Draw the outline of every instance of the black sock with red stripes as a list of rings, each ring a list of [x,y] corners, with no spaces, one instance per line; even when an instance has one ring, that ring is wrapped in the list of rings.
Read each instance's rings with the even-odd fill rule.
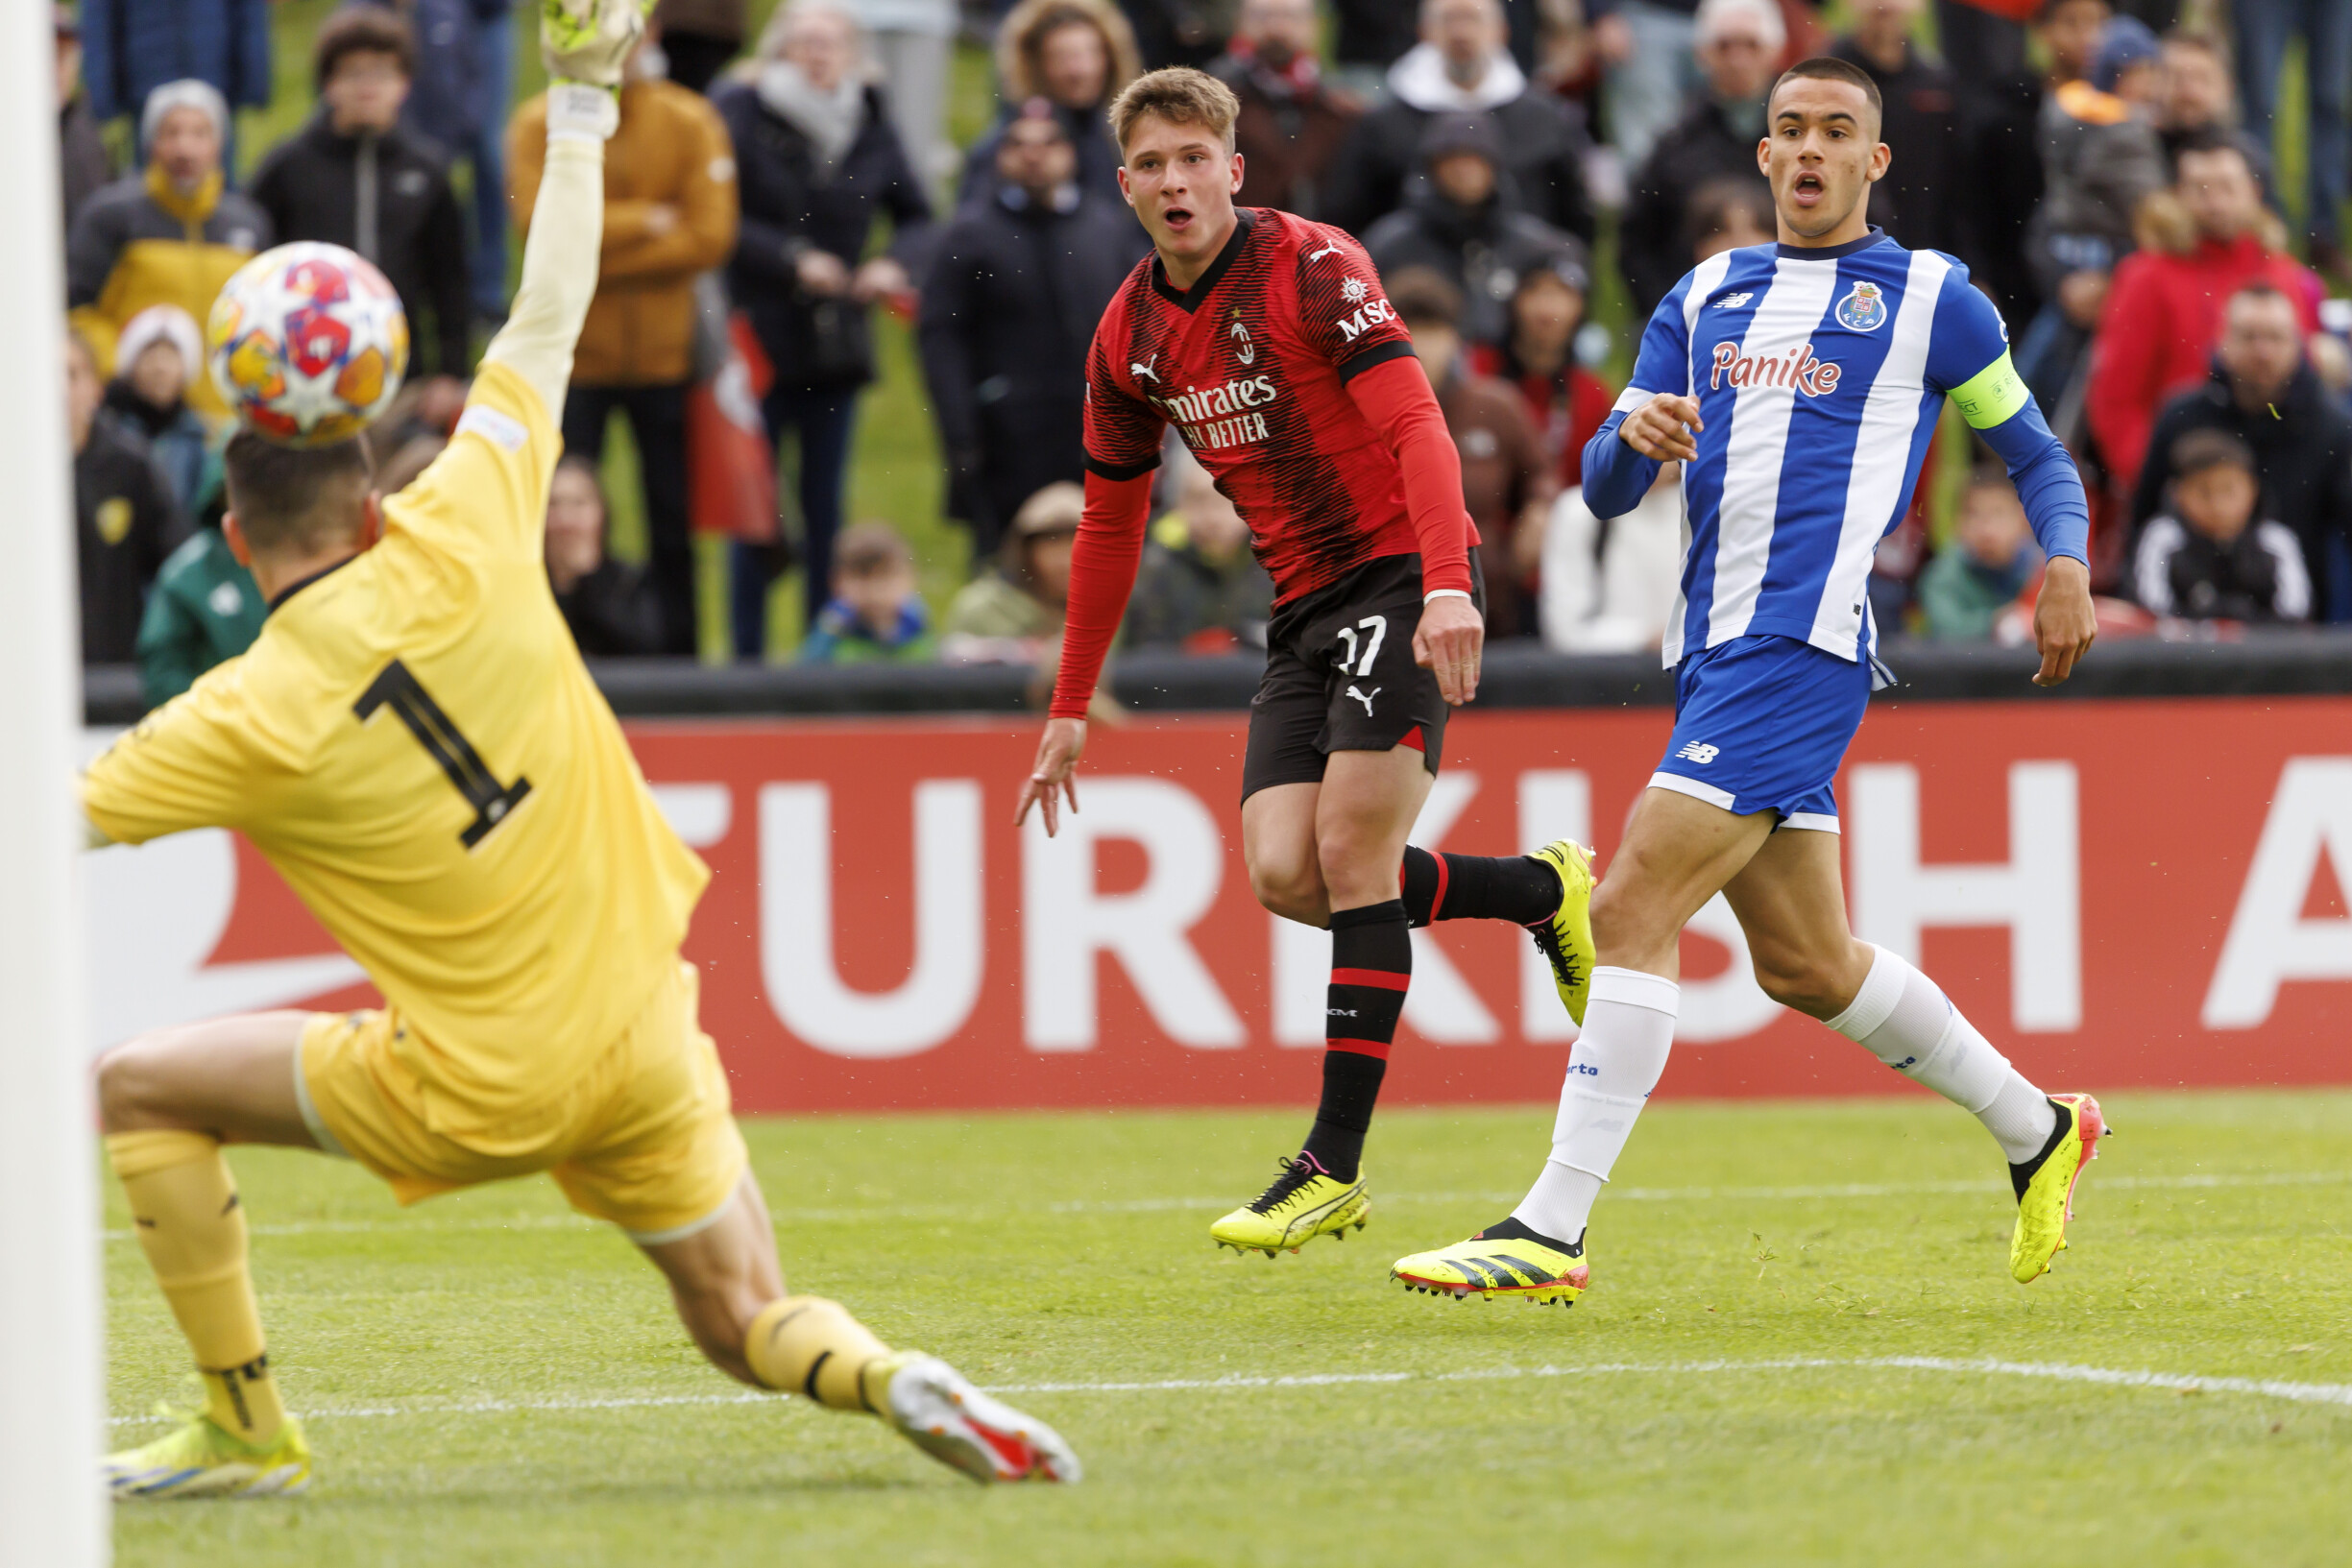
[[[1563,892],[1558,873],[1547,863],[1531,856],[1481,856],[1428,851],[1408,845],[1401,867],[1402,901],[1410,927],[1419,928],[1438,920],[1498,918],[1527,927],[1552,917],[1559,908]]]
[[[1332,973],[1327,998],[1327,1044],[1321,1101],[1303,1151],[1335,1179],[1350,1183],[1358,1177],[1362,1152],[1411,976],[1412,950],[1404,903],[1394,901],[1331,913]]]

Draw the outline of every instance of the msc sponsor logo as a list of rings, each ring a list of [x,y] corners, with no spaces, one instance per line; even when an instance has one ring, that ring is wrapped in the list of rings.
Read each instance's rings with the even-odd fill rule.
[[[1385,298],[1369,300],[1351,316],[1335,322],[1346,340],[1351,342],[1368,331],[1396,319],[1394,308]]]
[[[1739,345],[1727,341],[1718,344],[1713,351],[1709,389],[1719,389],[1727,384],[1736,389],[1757,386],[1788,387],[1809,396],[1828,396],[1835,391],[1842,374],[1837,364],[1817,359],[1808,341],[1790,350],[1754,356],[1741,353]]]

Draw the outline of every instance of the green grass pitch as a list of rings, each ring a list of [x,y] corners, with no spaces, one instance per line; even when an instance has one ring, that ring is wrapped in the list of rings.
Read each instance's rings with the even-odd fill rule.
[[[114,1517],[122,1564],[1054,1564],[1725,1563],[2342,1563],[2352,1522],[2352,1092],[2115,1097],[2119,1136],[2082,1182],[2072,1249],[2031,1289],[2005,1277],[2010,1207],[1993,1145],[1960,1114],[1926,1098],[1830,1104],[1661,1104],[1646,1116],[1596,1217],[1593,1288],[1572,1312],[1408,1294],[1384,1278],[1391,1260],[1500,1216],[1546,1147],[1549,1110],[1388,1111],[1374,1132],[1372,1226],[1273,1262],[1214,1251],[1205,1223],[1260,1186],[1300,1129],[1297,1113],[872,1117],[756,1122],[748,1131],[794,1286],[840,1296],[890,1341],[934,1350],[1062,1428],[1091,1467],[1082,1487],[981,1489],[918,1456],[875,1423],[736,1390],[690,1349],[654,1274],[611,1232],[569,1218],[546,1181],[484,1188],[403,1213],[353,1168],[293,1152],[236,1151],[274,1358],[319,1457],[313,1492],[291,1502],[122,1506]],[[185,1359],[115,1201],[109,1214],[110,1396],[120,1438],[146,1436]]]

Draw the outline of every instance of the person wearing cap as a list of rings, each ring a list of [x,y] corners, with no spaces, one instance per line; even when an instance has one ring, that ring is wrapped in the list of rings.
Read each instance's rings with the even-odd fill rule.
[[[1030,497],[1013,517],[994,567],[961,589],[951,602],[941,626],[940,654],[948,663],[1031,663],[1037,672],[1031,699],[1041,702],[1049,692],[1058,664],[1070,586],[1072,555],[1084,507],[1084,492],[1079,483],[1055,482]],[[1117,723],[1122,715],[1105,681],[1089,701],[1089,719]]]
[[[1756,151],[1765,132],[1765,103],[1786,37],[1785,24],[1771,0],[1704,0],[1696,12],[1696,59],[1706,85],[1682,117],[1658,137],[1647,158],[1637,164],[1620,231],[1620,263],[1640,318],[1645,318],[1691,266],[1685,232],[1692,196],[1718,181],[1736,181],[1765,191]]]
[[[1460,456],[1465,505],[1477,528],[1486,591],[1486,634],[1491,640],[1539,635],[1537,574],[1545,521],[1558,490],[1554,466],[1520,397],[1506,383],[1471,371],[1463,350],[1464,295],[1435,270],[1418,267],[1383,268],[1390,301],[1408,331]]]
[[[1389,70],[1390,100],[1361,119],[1329,169],[1320,218],[1365,238],[1377,221],[1405,204],[1420,162],[1429,121],[1441,115],[1490,117],[1500,155],[1500,167],[1521,209],[1590,244],[1597,223],[1584,183],[1583,157],[1590,145],[1581,115],[1556,95],[1534,87],[1509,51],[1507,19],[1499,0],[1420,0],[1419,42]]]
[[[1059,117],[1042,98],[1020,108],[995,143],[996,178],[989,193],[964,206],[947,227],[922,289],[917,343],[949,470],[948,511],[970,527],[974,561],[993,554],[1011,517],[1024,501],[1052,482],[1081,481],[1085,356],[1102,312],[1150,242],[1122,203],[1107,202],[1077,180],[1077,153]]]
[[[1523,275],[1563,256],[1583,267],[1583,246],[1577,238],[1516,207],[1504,186],[1505,154],[1497,123],[1486,113],[1448,113],[1430,117],[1421,142],[1421,179],[1403,208],[1378,221],[1364,236],[1365,247],[1383,277],[1410,267],[1433,269],[1465,297],[1458,328],[1472,344],[1496,344],[1509,333],[1509,306]]]
[[[174,304],[201,323],[206,318],[218,290],[244,261],[273,242],[268,215],[246,195],[227,189],[222,160],[229,121],[229,106],[213,86],[189,79],[165,84],[150,93],[140,115],[139,139],[147,168],[106,186],[88,201],[69,232],[66,260],[68,302],[74,323],[100,359],[102,374],[112,371],[117,335],[132,318],[153,304]],[[208,418],[225,414],[225,407],[208,375],[199,375],[189,384],[189,402]]]
[[[54,8],[56,85],[61,160],[61,191],[65,230],[69,231],[76,215],[91,196],[116,177],[111,154],[107,149],[82,76],[84,55],[79,19],[71,9],[60,4]]]
[[[1224,54],[1205,67],[1233,90],[1241,107],[1235,126],[1236,150],[1246,161],[1243,201],[1285,208],[1312,220],[1322,217],[1321,188],[1331,163],[1365,109],[1354,97],[1326,84],[1318,56],[1318,17],[1313,0],[1244,0]]]
[[[148,446],[181,508],[191,517],[201,515],[220,486],[220,462],[207,426],[187,405],[186,395],[193,381],[205,375],[201,339],[196,321],[176,305],[160,304],[148,307],[127,323],[117,340],[116,374],[106,388],[102,416],[139,437]]]
[[[1517,388],[1559,486],[1581,485],[1583,448],[1612,411],[1613,393],[1577,359],[1577,340],[1586,322],[1590,280],[1586,266],[1564,252],[1523,273],[1511,300],[1509,332],[1495,345],[1472,345],[1468,350],[1471,369]]]
[[[411,379],[439,383],[428,390],[441,424],[454,420],[463,394],[456,381],[471,372],[469,276],[464,218],[449,180],[445,149],[404,127],[400,113],[409,97],[416,57],[412,28],[396,12],[373,6],[349,6],[321,27],[314,47],[313,80],[321,103],[309,122],[265,157],[251,185],[253,198],[269,213],[278,241],[325,241],[349,248],[377,265],[399,295],[408,315],[412,342]]]

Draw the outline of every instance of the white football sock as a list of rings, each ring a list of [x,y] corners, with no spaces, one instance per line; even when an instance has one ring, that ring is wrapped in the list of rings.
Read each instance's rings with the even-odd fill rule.
[[[2056,1126],[2056,1113],[2041,1091],[2025,1079],[1968,1021],[1931,980],[1904,959],[1883,948],[1875,948],[1876,959],[1853,1003],[1827,1025],[1864,1046],[1882,1062],[1974,1113],[2000,1143],[2011,1164],[2025,1162],[2041,1151]]]
[[[1606,965],[1593,971],[1584,1027],[1572,1049],[1555,1129],[1552,1153],[1540,1177],[1513,1217],[1540,1235],[1573,1243],[1584,1232],[1591,1208],[1630,1133],[1634,1122],[1661,1074],[1669,1053],[1679,1001],[1679,985],[1659,976]]]

